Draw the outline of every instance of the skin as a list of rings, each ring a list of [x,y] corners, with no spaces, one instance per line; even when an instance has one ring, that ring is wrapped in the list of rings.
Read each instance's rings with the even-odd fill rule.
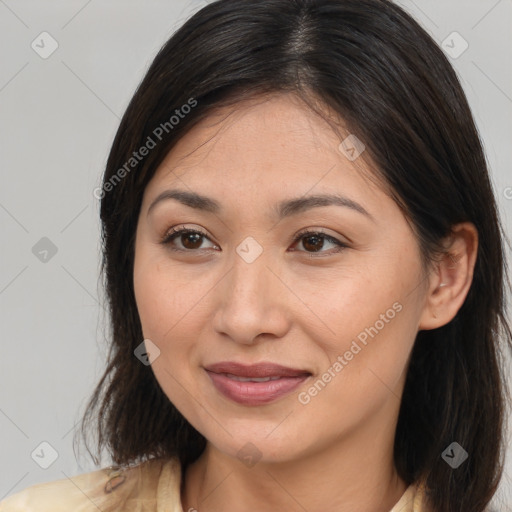
[[[171,150],[146,188],[137,227],[134,274],[135,295],[145,338],[157,345],[161,353],[151,365],[157,380],[173,404],[207,440],[207,449],[183,476],[181,500],[184,511],[288,511],[389,512],[408,487],[396,474],[393,462],[393,442],[409,356],[418,330],[436,328],[450,321],[463,303],[471,283],[478,237],[473,224],[459,224],[445,246],[452,252],[426,274],[422,269],[418,244],[401,210],[382,188],[361,175],[362,157],[351,163],[339,149],[340,139],[323,119],[308,111],[296,96],[280,94],[238,104],[233,111],[221,111],[198,124]],[[216,391],[203,367],[226,359],[248,364],[267,361],[306,370],[314,374],[299,389],[271,404],[250,407],[232,402]],[[325,387],[305,405],[298,400],[299,393],[307,391],[366,328],[374,325],[397,302],[402,309],[379,330]],[[363,206],[371,218],[349,208],[332,205],[313,208],[280,221],[272,217],[272,207],[282,200],[320,193],[340,193]],[[171,199],[161,201],[148,213],[149,206],[165,190],[178,188],[212,197],[223,205],[217,214],[197,210]],[[207,233],[205,238],[178,237],[168,245],[160,243],[170,228],[181,225]],[[250,235],[264,250],[252,263],[245,261],[235,250]],[[320,230],[348,245],[340,253],[328,239],[295,238],[303,229]],[[251,468],[238,458],[237,452],[250,441],[261,458]]]

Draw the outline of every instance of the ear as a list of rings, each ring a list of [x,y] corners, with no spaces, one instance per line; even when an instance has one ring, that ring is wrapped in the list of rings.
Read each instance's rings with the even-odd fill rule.
[[[447,324],[453,319],[464,302],[471,285],[477,256],[478,242],[478,233],[475,226],[468,221],[454,226],[450,236],[444,240],[446,251],[440,261],[436,263],[436,268],[431,272],[428,289],[425,299],[425,303],[419,323],[418,330],[428,330],[437,328]]]

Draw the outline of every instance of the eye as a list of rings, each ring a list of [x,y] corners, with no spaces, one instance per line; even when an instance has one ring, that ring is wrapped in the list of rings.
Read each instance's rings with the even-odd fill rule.
[[[314,253],[319,253],[319,256],[327,256],[331,254],[340,252],[346,248],[348,248],[348,245],[335,238],[320,231],[310,231],[312,230],[300,232],[294,242],[295,243],[302,242],[303,247],[307,249],[306,252],[310,253],[312,257],[319,257]],[[323,250],[326,241],[335,246],[334,250],[328,252]]]
[[[176,226],[167,232],[161,242],[163,245],[167,245],[171,250],[178,251],[193,251],[201,248],[203,238],[209,239],[208,237],[204,232],[194,229],[185,228],[182,226]],[[174,246],[176,238],[178,239],[182,247],[176,247]]]
[[[294,245],[301,241],[306,251],[300,251],[310,253],[312,257],[325,256],[340,252],[349,246],[329,235],[320,231],[310,231],[304,231],[298,234],[294,241]],[[202,231],[195,229],[186,228],[182,226],[176,226],[167,232],[161,241],[162,244],[168,246],[172,251],[192,252],[202,248],[203,239],[209,240],[208,236]],[[328,252],[323,250],[325,245],[325,241],[335,246],[334,250]],[[180,241],[181,247],[175,247],[176,240]],[[214,245],[215,249],[219,247]],[[319,253],[318,256],[314,253]]]

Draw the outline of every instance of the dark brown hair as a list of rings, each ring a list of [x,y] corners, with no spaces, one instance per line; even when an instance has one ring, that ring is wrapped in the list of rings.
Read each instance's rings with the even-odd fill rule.
[[[432,262],[442,249],[440,243],[456,223],[470,220],[478,229],[479,245],[472,285],[463,305],[453,320],[441,328],[418,332],[410,362],[395,436],[394,457],[397,470],[407,484],[425,479],[430,505],[435,512],[482,512],[495,492],[502,474],[506,406],[508,394],[504,373],[503,353],[512,347],[512,333],[505,317],[508,282],[504,254],[505,235],[500,223],[481,142],[462,87],[450,63],[431,37],[403,9],[385,0],[217,0],[196,13],[163,45],[136,91],[122,119],[107,162],[101,193],[103,271],[111,321],[110,347],[107,368],[88,405],[81,431],[85,439],[87,426],[96,418],[97,450],[107,449],[115,464],[135,463],[149,458],[178,456],[184,466],[198,458],[207,442],[176,409],[159,386],[150,366],[145,366],[132,354],[143,339],[133,288],[134,241],[143,192],[164,157],[193,126],[223,105],[235,106],[242,99],[269,93],[295,93],[313,108],[320,105],[337,114],[348,129],[366,144],[366,153],[373,163],[375,175],[384,182],[413,227],[425,262]],[[468,460],[454,471],[440,455],[455,440],[470,454]],[[136,166],[130,158],[151,139],[156,144]]]

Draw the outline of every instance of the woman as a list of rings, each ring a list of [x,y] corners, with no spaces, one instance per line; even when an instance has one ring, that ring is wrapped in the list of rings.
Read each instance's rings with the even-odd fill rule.
[[[34,486],[5,500],[0,510],[70,510],[263,511],[484,512],[501,478],[506,389],[500,350],[511,347],[511,333],[504,314],[506,283],[503,238],[483,151],[467,101],[453,69],[433,40],[400,7],[383,0],[219,0],[208,5],[185,23],[160,50],[128,107],[114,141],[100,190],[105,274],[112,324],[112,344],[108,367],[90,402],[82,430],[97,416],[98,453],[106,447],[115,466],[66,480]]]

